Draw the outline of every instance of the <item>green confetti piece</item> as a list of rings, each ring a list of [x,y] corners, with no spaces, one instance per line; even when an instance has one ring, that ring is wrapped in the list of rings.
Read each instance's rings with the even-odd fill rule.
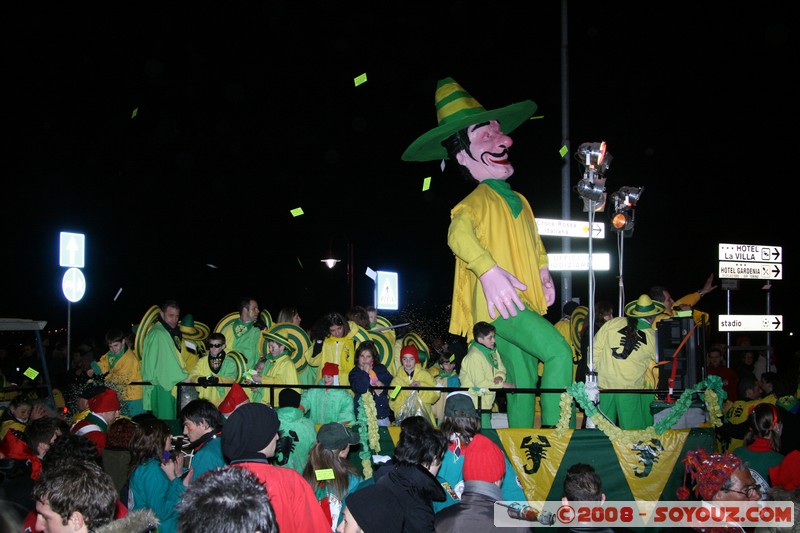
[[[366,73],[364,73],[359,76],[355,78],[354,79],[354,83],[356,87],[366,82],[367,81],[367,77]]]
[[[449,357],[449,362],[454,362],[455,360],[455,356],[454,354]]]
[[[321,469],[319,470],[315,470],[315,476],[317,481],[329,480],[330,479],[335,479],[335,477],[333,469]]]
[[[290,213],[294,216],[292,217],[296,217],[304,214],[303,208],[299,207],[291,210]]]
[[[423,184],[422,191],[426,191],[430,189],[431,179],[431,177],[426,177],[424,180]]]
[[[135,118],[137,116],[138,112],[138,108],[139,107],[135,108],[134,109],[132,112],[131,119]]]
[[[559,153],[562,158],[565,157],[568,152],[568,147],[567,149],[566,145],[564,145],[560,148]]]
[[[391,399],[395,399],[400,392],[401,390],[401,386],[399,385],[395,387],[395,388],[391,393],[390,395]]]
[[[39,373],[38,371],[30,367],[22,374],[32,380],[35,380]]]

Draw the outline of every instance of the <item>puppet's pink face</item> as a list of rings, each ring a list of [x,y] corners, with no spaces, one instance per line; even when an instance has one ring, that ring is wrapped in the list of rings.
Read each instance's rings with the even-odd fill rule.
[[[503,132],[497,120],[470,126],[467,131],[470,142],[469,150],[463,150],[456,155],[457,161],[468,168],[473,178],[480,182],[487,179],[498,179],[505,180],[513,174],[514,170],[508,159],[508,148],[513,144],[511,138]]]

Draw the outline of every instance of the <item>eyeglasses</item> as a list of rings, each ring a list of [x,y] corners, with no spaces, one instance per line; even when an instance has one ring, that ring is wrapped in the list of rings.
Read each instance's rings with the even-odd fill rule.
[[[727,492],[732,492],[737,493],[743,495],[748,498],[748,499],[752,497],[756,494],[761,494],[761,489],[759,485],[755,484],[744,487],[744,490],[742,491],[730,489],[726,489]]]
[[[209,347],[214,348],[219,348],[223,346],[223,344],[214,344],[210,343],[209,346]]]

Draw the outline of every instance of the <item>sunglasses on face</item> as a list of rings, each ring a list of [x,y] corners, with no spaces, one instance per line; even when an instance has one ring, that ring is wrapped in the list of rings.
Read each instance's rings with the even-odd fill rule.
[[[219,348],[223,346],[224,345],[220,343],[218,344],[211,343],[210,342],[209,347],[214,348]]]

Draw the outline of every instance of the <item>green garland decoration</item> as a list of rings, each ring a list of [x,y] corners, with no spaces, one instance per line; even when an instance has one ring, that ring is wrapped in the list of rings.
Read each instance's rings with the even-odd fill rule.
[[[589,399],[583,382],[573,382],[561,396],[561,414],[558,425],[554,431],[557,437],[563,437],[566,433],[571,414],[572,402],[576,401],[595,425],[599,429],[612,441],[620,441],[627,444],[634,444],[640,441],[648,440],[662,434],[674,425],[685,413],[691,405],[693,395],[704,389],[704,398],[712,424],[716,427],[721,426],[721,407],[727,395],[722,387],[722,381],[719,376],[711,375],[707,379],[682,393],[680,397],[670,409],[667,415],[653,425],[643,430],[635,430],[623,431],[605,417]]]

